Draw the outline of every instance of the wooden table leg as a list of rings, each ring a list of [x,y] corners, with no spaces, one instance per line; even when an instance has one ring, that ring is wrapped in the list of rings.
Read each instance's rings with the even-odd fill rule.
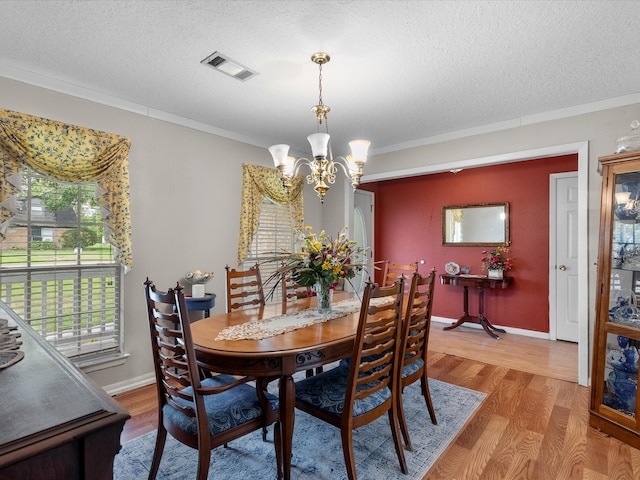
[[[279,392],[279,404],[282,446],[283,468],[283,476],[284,480],[290,480],[291,476],[292,441],[294,428],[295,412],[295,384],[291,375],[282,375],[280,379]]]
[[[479,297],[479,313],[478,318],[481,325],[487,334],[496,339],[500,338],[495,332],[505,333],[507,332],[503,329],[498,328],[492,325],[488,319],[484,315],[484,287],[478,287]]]

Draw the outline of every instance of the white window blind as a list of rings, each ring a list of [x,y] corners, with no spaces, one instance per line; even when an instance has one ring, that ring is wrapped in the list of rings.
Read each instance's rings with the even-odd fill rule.
[[[0,298],[37,331],[64,354],[75,361],[83,362],[106,356],[120,355],[122,351],[121,320],[121,266],[114,261],[114,248],[105,242],[101,210],[96,200],[96,184],[77,184],[58,181],[24,168],[20,193],[17,199],[17,213],[9,224],[4,241],[0,242]]]
[[[260,204],[260,214],[258,228],[249,250],[249,254],[242,267],[246,269],[257,263],[259,264],[264,290],[267,295],[272,291],[275,281],[268,282],[269,278],[275,273],[279,266],[277,262],[264,262],[283,252],[292,252],[295,246],[295,238],[294,223],[291,206],[278,204],[266,196]],[[274,302],[281,301],[281,292],[278,284],[271,297],[267,298],[267,302]]]

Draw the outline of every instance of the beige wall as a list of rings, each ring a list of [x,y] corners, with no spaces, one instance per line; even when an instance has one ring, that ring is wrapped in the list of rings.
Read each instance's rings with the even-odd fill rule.
[[[129,156],[133,254],[133,268],[124,278],[124,314],[125,350],[129,357],[123,365],[95,371],[89,374],[101,385],[117,388],[131,381],[141,381],[151,375],[152,368],[147,321],[143,293],[143,282],[147,275],[161,288],[171,286],[187,272],[196,269],[214,271],[215,277],[207,284],[207,291],[215,292],[219,296],[214,312],[224,312],[224,267],[227,263],[236,266],[242,163],[272,165],[271,157],[266,150],[166,122],[0,77],[0,107],[127,136],[133,141]],[[313,198],[311,194],[305,193],[306,198]]]
[[[264,149],[151,118],[142,114],[111,107],[0,77],[0,107],[125,135],[132,139],[130,162],[134,266],[125,278],[124,299],[125,350],[130,356],[123,365],[97,371],[90,374],[100,385],[117,388],[151,377],[151,364],[142,289],[142,283],[148,274],[158,285],[171,285],[187,271],[194,269],[213,270],[216,274],[207,289],[218,294],[217,313],[224,310],[224,265],[235,262],[237,241],[242,163],[271,164],[270,156]],[[593,326],[595,268],[597,249],[601,177],[597,173],[597,156],[614,153],[616,138],[628,133],[630,121],[640,117],[640,105],[632,105],[438,143],[370,157],[365,170],[369,175],[479,158],[578,142],[589,141],[589,316]],[[339,177],[329,193],[325,205],[321,206],[311,189],[305,189],[305,223],[333,232],[343,226],[351,214],[344,201],[349,192]]]

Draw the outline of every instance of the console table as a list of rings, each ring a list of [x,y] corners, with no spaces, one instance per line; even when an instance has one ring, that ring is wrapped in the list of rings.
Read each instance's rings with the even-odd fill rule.
[[[17,327],[22,343],[20,349],[24,354],[24,358],[16,363],[0,370],[0,480],[13,480],[18,479],[41,480],[61,479],[68,480],[111,480],[113,476],[113,459],[120,449],[120,435],[129,413],[90,380],[13,312],[6,304],[0,301],[0,317],[7,318],[10,325]]]
[[[463,299],[464,313],[458,320],[451,325],[444,327],[444,330],[451,330],[465,323],[471,323],[480,324],[488,335],[496,339],[501,338],[494,332],[505,333],[505,330],[498,328],[491,324],[484,314],[484,292],[485,288],[501,288],[505,289],[509,287],[513,281],[512,277],[505,277],[502,279],[492,279],[482,275],[467,275],[463,274],[457,275],[441,274],[440,279],[442,284],[461,286],[463,287]],[[478,291],[479,300],[478,315],[474,316],[469,314],[468,287],[475,287]]]

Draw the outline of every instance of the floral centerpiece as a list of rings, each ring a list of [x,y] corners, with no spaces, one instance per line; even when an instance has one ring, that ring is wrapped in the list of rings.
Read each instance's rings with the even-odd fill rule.
[[[482,251],[483,256],[481,260],[482,268],[487,270],[489,278],[503,278],[504,272],[513,268],[512,260],[509,256],[509,249],[504,246],[499,246],[490,251]]]
[[[299,251],[292,253],[285,252],[276,258],[282,265],[275,274],[279,276],[282,272],[290,272],[294,281],[300,285],[308,287],[315,287],[318,298],[318,309],[321,313],[330,311],[331,293],[336,286],[355,277],[356,273],[362,270],[364,264],[366,248],[358,247],[356,242],[348,239],[345,227],[335,239],[329,236],[322,230],[319,235],[312,232],[312,227],[307,226],[304,233],[299,233],[298,240]]]

